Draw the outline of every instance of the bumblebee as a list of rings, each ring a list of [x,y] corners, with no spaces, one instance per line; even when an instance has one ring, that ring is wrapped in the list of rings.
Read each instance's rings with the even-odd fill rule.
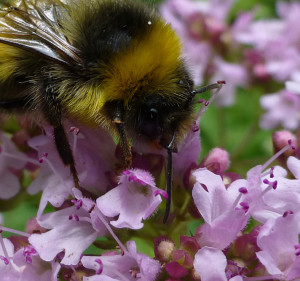
[[[80,122],[92,127],[101,126],[106,128],[113,134],[118,136],[124,159],[124,167],[131,167],[131,154],[130,139],[134,139],[168,149],[169,155],[168,168],[168,189],[169,197],[165,221],[169,214],[171,191],[172,151],[180,139],[187,131],[193,120],[193,98],[198,91],[194,91],[191,77],[182,58],[180,41],[174,31],[150,8],[135,2],[118,0],[16,0],[3,2],[0,12],[0,110],[8,112],[27,113],[45,121],[54,128],[54,140],[60,156],[65,165],[69,165],[75,186],[79,187],[79,182],[72,152],[61,121],[67,118],[75,118]]]

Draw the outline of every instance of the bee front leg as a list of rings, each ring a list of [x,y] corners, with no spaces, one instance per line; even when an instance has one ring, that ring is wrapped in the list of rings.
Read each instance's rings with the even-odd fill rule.
[[[113,122],[115,123],[119,137],[120,137],[120,143],[122,151],[124,168],[130,168],[132,164],[132,156],[130,143],[125,129],[124,122],[122,121],[114,120]]]
[[[70,171],[73,178],[74,184],[76,188],[80,188],[79,185],[79,181],[74,159],[72,151],[68,140],[64,129],[61,123],[59,126],[54,127],[54,138],[56,147],[60,156],[62,160],[65,165],[70,167]]]
[[[61,122],[62,116],[62,107],[60,101],[57,97],[56,91],[53,91],[51,87],[46,87],[43,89],[46,89],[41,96],[42,111],[46,119],[49,123],[54,129],[54,139],[56,147],[61,159],[65,165],[70,167],[70,172],[73,178],[74,184],[76,188],[80,188],[79,183],[78,174],[75,165],[73,154],[65,131]]]

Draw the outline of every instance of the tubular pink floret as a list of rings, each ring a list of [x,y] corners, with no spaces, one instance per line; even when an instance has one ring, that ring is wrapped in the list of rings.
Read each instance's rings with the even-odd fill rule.
[[[99,264],[99,267],[97,271],[96,270],[96,274],[100,275],[103,271],[103,264],[101,260],[102,259],[97,258],[96,260],[95,258],[95,262]]]

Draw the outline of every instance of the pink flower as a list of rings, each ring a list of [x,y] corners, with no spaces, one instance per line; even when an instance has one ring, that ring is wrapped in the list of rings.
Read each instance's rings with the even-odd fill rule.
[[[276,94],[271,94],[262,96],[261,101],[262,108],[268,111],[261,117],[260,126],[265,129],[271,129],[281,125],[286,129],[292,130],[298,128],[299,124],[300,96],[284,90]]]
[[[136,245],[134,241],[127,241],[127,251],[122,255],[116,253],[112,253],[100,256],[83,256],[81,260],[82,264],[86,268],[95,270],[97,274],[93,276],[89,277],[84,277],[83,281],[90,281],[123,280],[131,280],[150,281],[154,281],[160,270],[160,265],[158,262],[143,254],[138,253],[137,250]]]
[[[241,193],[239,190],[243,185],[232,184],[226,189],[221,177],[205,169],[198,169],[193,174],[196,179],[196,183],[194,186],[192,194],[196,205],[205,222],[204,224],[200,226],[197,232],[199,236],[198,241],[201,246],[208,246],[223,249],[233,242],[237,235],[245,226],[249,218],[243,209],[236,209],[237,205],[241,197]]]
[[[0,237],[0,240],[1,238],[3,244],[0,247],[0,270],[1,280],[6,281],[18,281],[20,280],[21,272],[19,267],[15,264],[13,260],[14,252],[14,247],[13,243],[9,240],[5,238]]]
[[[14,256],[13,260],[15,264],[19,266],[22,272],[21,279],[19,280],[26,281],[57,281],[58,277],[59,270],[61,269],[61,265],[57,262],[53,262],[49,263],[44,261],[36,254],[29,258],[29,256],[25,257],[24,253],[28,247],[22,248],[17,251]]]
[[[300,278],[300,266],[299,251],[300,247],[298,238],[299,236],[299,230],[298,225],[299,217],[290,213],[289,215],[279,217],[275,219],[269,219],[262,227],[259,233],[257,241],[258,245],[261,249],[256,255],[272,276],[272,278],[283,280],[295,280]]]
[[[216,57],[214,61],[214,73],[210,81],[226,80],[226,86],[223,88],[221,93],[216,97],[215,103],[220,106],[229,106],[233,104],[235,100],[235,95],[237,91],[238,86],[243,86],[247,85],[248,81],[248,74],[244,66],[240,63],[235,64],[233,63],[229,63],[225,61],[220,57]]]
[[[108,217],[114,217],[120,215],[116,221],[111,221],[111,224],[116,227],[121,228],[126,227],[134,229],[138,229],[143,227],[142,219],[147,219],[155,210],[162,201],[160,195],[167,196],[165,191],[158,189],[155,184],[153,177],[147,172],[142,170],[137,169],[133,170],[124,171],[119,180],[119,185],[102,196],[97,199],[97,206],[104,215]]]
[[[196,253],[194,261],[194,267],[197,272],[200,276],[201,277],[201,281],[216,281],[214,280],[223,281],[227,281],[225,270],[227,263],[226,257],[225,256],[221,250],[215,248],[209,247],[208,248],[207,246],[202,248]]]
[[[88,211],[84,210],[84,208],[77,208],[77,206],[72,206],[55,212],[46,214],[40,217],[38,221],[41,226],[50,230],[41,234],[33,234],[29,237],[29,241],[36,250],[41,258],[46,261],[53,261],[54,259],[59,253],[64,252],[64,256],[61,261],[62,264],[69,265],[76,265],[79,261],[84,250],[89,247],[92,242],[99,236],[105,234],[105,229],[94,228]]]
[[[293,27],[299,25],[300,9],[300,5],[295,1],[288,3],[282,1],[278,1],[277,6],[277,12],[279,16],[279,19],[273,19],[254,21],[248,16],[243,25],[239,25],[239,27],[234,34],[236,40],[242,43],[254,45],[255,49],[261,53],[264,59],[264,68],[268,74],[272,75],[277,81],[284,81],[292,76],[294,72],[299,70],[300,63],[298,42],[300,34],[298,30]]]
[[[27,156],[24,154],[18,151],[16,147],[13,143],[4,133],[0,132],[0,179],[1,177],[0,186],[0,199],[8,199],[13,197],[19,192],[20,188],[20,183],[16,171],[25,167],[27,160]]]

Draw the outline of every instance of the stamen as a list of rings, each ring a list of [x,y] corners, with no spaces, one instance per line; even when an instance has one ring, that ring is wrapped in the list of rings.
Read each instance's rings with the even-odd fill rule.
[[[138,272],[136,269],[130,269],[129,272],[132,276],[133,278],[137,278]]]
[[[56,178],[57,176],[61,182],[64,186],[66,186],[65,181],[57,171],[49,160],[48,158],[44,158],[44,159],[47,163],[49,167],[52,171],[55,176],[56,174]]]
[[[79,128],[72,126],[74,127],[70,127],[70,132],[74,132],[77,136],[79,134],[80,130]]]
[[[269,185],[269,187],[273,188],[274,190],[278,187],[277,186],[278,183],[276,179],[274,182],[270,182],[268,179],[264,179],[263,182],[264,183],[268,185]],[[265,193],[265,190],[262,192]]]
[[[239,209],[240,208],[236,207],[241,198],[243,194],[241,191],[235,200],[232,205],[232,209],[239,210]]]
[[[0,256],[0,260],[1,260],[6,264],[4,265],[8,265],[9,264],[9,260],[5,257],[4,256]]]
[[[78,199],[72,199],[71,202],[75,205],[77,210],[78,210],[82,207],[83,201],[81,199],[77,200]]]
[[[99,264],[99,268],[97,269],[96,274],[100,275],[103,271],[103,264],[101,260],[102,259],[97,258],[96,260],[95,258],[95,262]]]
[[[104,225],[115,240],[118,244],[121,250],[125,253],[126,252],[127,254],[127,250],[126,248],[120,240],[113,231],[109,224],[107,222],[98,208],[95,208],[94,211],[97,215],[98,217]]]
[[[79,216],[75,214],[71,215],[67,218],[70,220],[74,219],[73,218],[77,221],[79,221]]]
[[[168,195],[166,191],[162,190],[155,190],[154,195],[155,196],[161,195],[166,201],[168,199]]]
[[[266,162],[265,163],[262,167],[262,170],[264,170],[275,160],[286,151],[291,148],[294,149],[295,149],[295,147],[291,145],[291,140],[289,140],[287,145],[280,150],[275,154]]]
[[[39,161],[36,160],[29,157],[24,157],[17,155],[19,156],[13,155],[15,154],[8,153],[4,151],[3,152],[2,156],[3,155],[7,157],[15,159],[26,162],[31,163],[35,165],[40,166],[40,165]],[[2,152],[2,149],[1,150]]]
[[[245,187],[241,187],[240,189],[239,187],[239,192],[243,194],[247,194],[248,192],[247,188]]]
[[[0,233],[0,245],[1,245],[4,256],[1,256],[1,261],[2,259],[7,266],[9,263],[9,256],[6,248],[4,242],[2,235]]]
[[[43,163],[48,156],[48,154],[46,151],[40,159],[39,158],[39,163]]]
[[[121,251],[121,256],[124,256],[125,252],[123,250],[120,246],[116,246],[116,249]]]
[[[225,81],[218,81],[217,83],[210,85],[199,90],[200,93],[203,92],[214,89],[216,89],[217,90],[213,92],[209,100],[204,103],[204,106],[201,106],[196,119],[197,124],[198,124],[202,116],[207,109],[209,104],[211,104],[215,99],[218,95],[222,87],[225,83]],[[196,94],[199,92],[195,91],[193,92]]]
[[[71,127],[70,130],[70,132],[74,132],[75,134],[74,133],[73,144],[73,155],[75,155],[77,146],[77,143],[78,137],[77,137],[80,131],[80,129],[76,127]]]
[[[286,211],[285,211],[283,215],[283,217],[287,217],[289,215],[294,214],[294,212],[290,210]]]
[[[297,149],[296,148],[296,147],[292,145],[292,140],[290,139],[289,138],[288,143],[293,150]]]
[[[88,209],[88,213],[92,213],[92,212],[95,208],[96,205],[94,203],[90,209],[89,211]]]
[[[4,231],[12,233],[26,237],[30,237],[30,234],[29,234],[25,232],[18,231],[10,228],[5,227],[1,225],[0,226],[0,232],[1,230],[0,234],[3,230]],[[1,238],[1,234],[0,236]]]
[[[200,128],[198,124],[197,124],[195,120],[192,126],[191,125],[191,130],[192,132],[196,132],[200,130]]]
[[[240,204],[243,209],[245,212],[246,213],[249,209],[249,204],[246,202],[241,202]]]
[[[274,176],[274,172],[273,174],[274,170],[275,167],[274,166],[269,169],[271,169],[270,172],[270,178],[273,178]]]

